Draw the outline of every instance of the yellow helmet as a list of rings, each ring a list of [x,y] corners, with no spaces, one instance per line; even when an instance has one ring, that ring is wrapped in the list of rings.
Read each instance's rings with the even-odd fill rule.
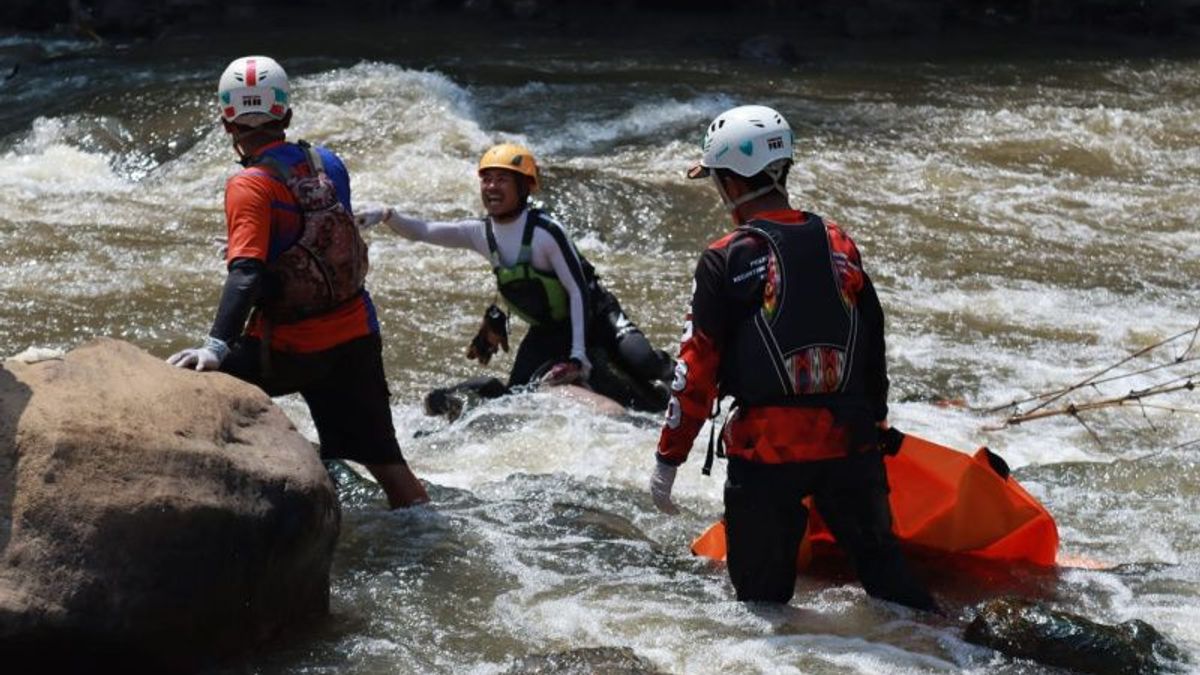
[[[486,151],[480,160],[478,170],[480,174],[484,169],[493,168],[503,168],[524,175],[531,179],[530,192],[535,192],[539,186],[539,180],[537,163],[532,153],[527,149],[519,145],[508,143],[503,143],[495,146]]]

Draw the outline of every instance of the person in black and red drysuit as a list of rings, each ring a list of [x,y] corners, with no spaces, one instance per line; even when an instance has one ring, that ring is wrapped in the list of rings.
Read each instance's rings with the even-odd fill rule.
[[[893,534],[881,440],[887,437],[887,386],[883,311],[855,244],[835,223],[790,207],[785,183],[792,160],[793,135],[781,114],[765,106],[741,106],[719,115],[707,129],[702,161],[688,172],[689,178],[711,177],[737,228],[711,244],[702,255],[695,271],[691,311],[687,318],[666,421],[660,437],[650,487],[656,507],[671,514],[677,510],[670,499],[677,466],[684,462],[718,395],[734,398],[734,409],[721,435],[729,461],[724,496],[728,570],[739,601],[789,602],[794,593],[798,547],[805,531],[808,513],[801,499],[810,496],[870,595],[924,610],[937,611],[933,598],[911,574]]]

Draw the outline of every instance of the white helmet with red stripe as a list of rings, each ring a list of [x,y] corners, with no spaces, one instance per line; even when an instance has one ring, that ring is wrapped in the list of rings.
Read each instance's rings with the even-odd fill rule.
[[[229,122],[234,122],[248,126],[255,126],[273,120],[283,119],[289,109],[289,87],[286,72],[274,59],[263,56],[249,56],[234,60],[225,70],[220,79],[218,93],[222,120]]]

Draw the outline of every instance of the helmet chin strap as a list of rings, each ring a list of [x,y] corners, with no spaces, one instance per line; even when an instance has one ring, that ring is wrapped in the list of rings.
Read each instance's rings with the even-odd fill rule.
[[[716,171],[712,171],[711,175],[722,201],[730,213],[734,212],[741,205],[774,191],[780,192],[786,198],[788,194],[785,185],[779,181],[786,164],[779,166],[767,166],[763,171],[772,179],[772,183],[742,195],[736,199],[731,198]]]

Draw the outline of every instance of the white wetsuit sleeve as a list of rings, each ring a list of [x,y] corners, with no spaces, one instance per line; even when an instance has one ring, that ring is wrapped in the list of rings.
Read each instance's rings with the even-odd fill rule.
[[[389,209],[385,222],[391,230],[408,239],[445,247],[471,249],[488,258],[488,250],[483,220],[469,219],[451,222],[429,222],[403,215],[394,209]]]
[[[578,258],[572,249],[564,250],[565,235],[561,241],[552,241],[543,249],[554,272],[568,294],[572,333],[571,357],[577,359],[590,368],[591,364],[586,355],[586,336],[585,327],[587,316],[585,310],[582,267]]]

